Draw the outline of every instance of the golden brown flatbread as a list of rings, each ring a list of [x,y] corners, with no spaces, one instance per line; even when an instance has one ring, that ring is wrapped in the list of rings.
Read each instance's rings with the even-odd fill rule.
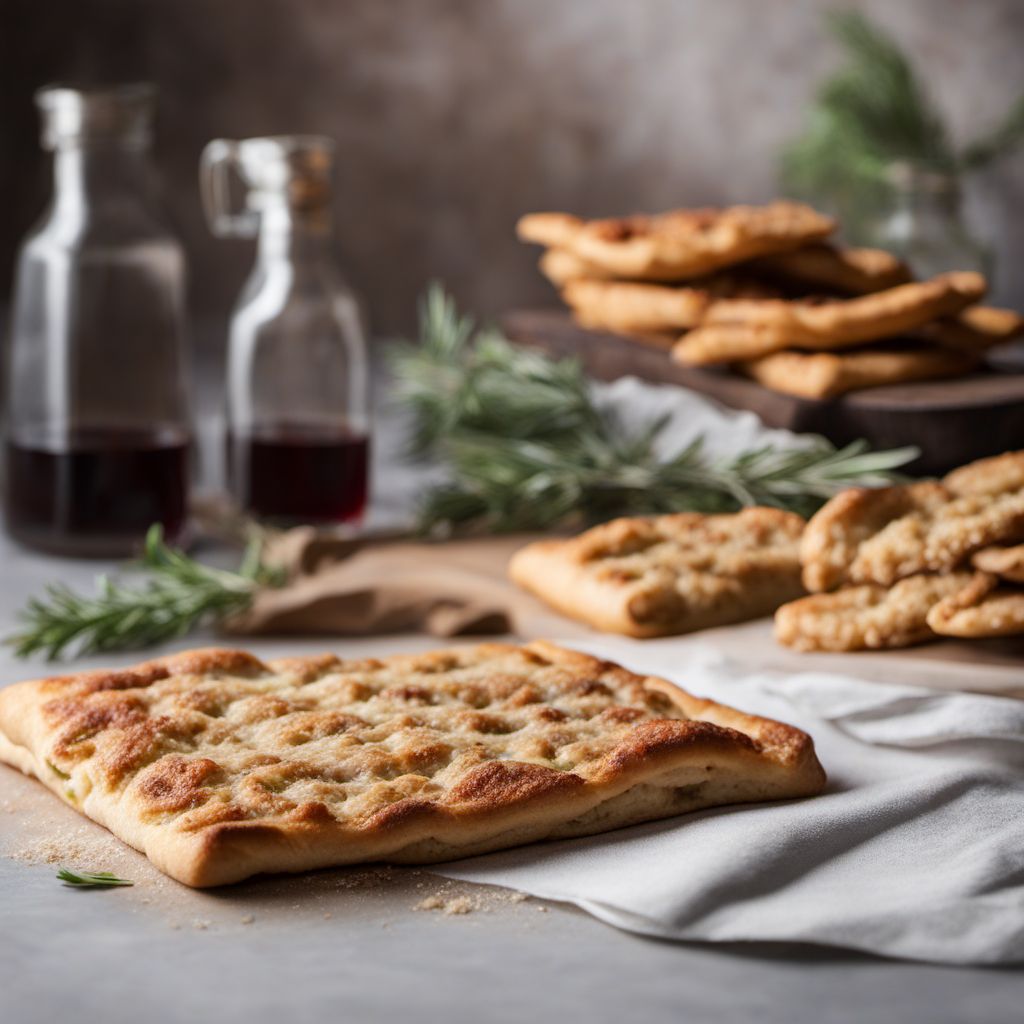
[[[821,293],[860,295],[881,291],[909,282],[912,278],[910,270],[899,258],[884,250],[868,248],[844,248],[825,243],[816,243],[752,261],[742,269],[761,274],[792,288]]]
[[[770,614],[780,604],[801,593],[798,544],[804,520],[794,514],[770,508],[750,508],[734,514],[708,515],[693,513],[619,519],[593,528],[569,540],[544,540],[526,546],[513,557],[508,570],[512,580],[564,614],[605,631],[637,637],[665,636],[731,623]]]
[[[899,337],[931,321],[956,314],[981,298],[986,288],[984,277],[972,272],[952,272],[925,281],[906,284],[877,293],[844,300],[800,301],[739,299],[719,301],[710,306],[699,327],[683,336],[673,351],[674,358],[691,366],[748,360],[792,348],[827,351],[849,348],[878,340]]]
[[[910,334],[914,339],[949,349],[973,353],[983,353],[1024,336],[1024,318],[1013,310],[978,305],[969,307],[956,316],[935,321],[915,329]]]
[[[916,346],[900,346],[893,344],[852,351],[811,353],[794,351],[778,352],[736,365],[740,371],[770,389],[808,399],[821,400],[833,398],[849,392],[898,383],[958,377],[970,372],[978,363],[977,357],[968,353]]]
[[[697,280],[686,286],[673,286],[640,282],[606,281],[584,278],[568,281],[561,294],[581,326],[626,334],[677,331],[695,326],[712,302],[724,297],[753,296],[765,297],[774,293],[769,287],[756,281],[729,274],[721,274]]]
[[[1024,589],[1001,586],[997,576],[979,571],[967,585],[935,605],[929,612],[927,619],[928,625],[936,634],[965,638],[985,638],[1024,635]]]
[[[971,581],[970,573],[951,573],[942,575],[916,575],[899,581],[891,587],[871,583],[846,587],[831,593],[814,594],[779,607],[775,617],[775,634],[780,643],[801,651],[838,652],[906,647],[935,638],[928,615],[938,602],[964,588]]]
[[[761,207],[737,206],[721,209],[676,210],[661,214],[588,221],[562,213],[529,213],[519,220],[516,231],[522,240],[568,251],[607,274],[626,279],[675,281],[698,277],[755,257],[785,251],[825,237],[833,231],[835,222],[802,204],[779,200]]]
[[[972,554],[971,562],[974,567],[980,571],[994,575],[1008,581],[1024,583],[1024,544],[1011,546],[997,546],[985,548]]]
[[[829,500],[809,521],[800,545],[804,584],[812,591],[828,590],[844,582],[890,585],[900,578],[923,572],[947,571],[964,565],[976,551],[994,545],[1024,541],[1024,488],[989,491],[983,488],[1014,484],[1019,466],[1015,453],[995,459],[984,460],[950,474],[943,483],[925,482],[899,487],[848,490]]]
[[[92,672],[13,685],[0,692],[0,759],[36,777],[67,803],[145,854],[163,871],[187,885],[212,887],[268,872],[290,872],[369,861],[434,862],[549,838],[585,835],[716,805],[813,795],[823,788],[824,776],[808,736],[794,728],[692,696],[664,680],[635,675],[617,665],[544,643],[519,647],[495,644],[382,659],[288,658],[265,663],[242,651],[200,649],[121,670]]]

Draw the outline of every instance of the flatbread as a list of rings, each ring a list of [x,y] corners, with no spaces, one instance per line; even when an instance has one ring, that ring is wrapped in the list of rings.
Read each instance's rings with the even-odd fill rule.
[[[794,351],[778,352],[736,365],[741,372],[773,390],[812,400],[826,400],[854,391],[892,384],[963,376],[977,366],[978,358],[971,353],[893,344],[852,351],[811,353]]]
[[[673,351],[673,358],[691,366],[748,360],[792,348],[825,351],[840,350],[883,339],[896,338],[941,317],[955,315],[984,296],[986,280],[975,272],[950,272],[922,282],[914,282],[857,298],[814,301],[799,301],[742,299],[717,301],[710,306],[699,327],[682,337]]]
[[[972,554],[971,562],[974,567],[980,571],[994,575],[1008,581],[1024,583],[1024,544],[1005,547],[997,546],[985,548]]]
[[[800,545],[804,584],[812,591],[828,590],[842,583],[874,582],[887,586],[901,578],[923,572],[949,571],[967,562],[973,553],[989,546],[1024,541],[1024,488],[984,492],[980,487],[1015,483],[1016,453],[976,463],[950,474],[943,483],[929,482],[879,489],[850,489],[829,500],[809,521]],[[964,488],[978,487],[976,492],[956,492],[950,481]]]
[[[967,585],[938,603],[928,612],[927,623],[936,634],[964,638],[986,638],[1024,635],[1024,589],[1000,586],[999,577],[979,571]]]
[[[607,274],[626,279],[675,281],[696,277],[760,256],[784,251],[824,238],[834,230],[835,222],[802,204],[779,200],[761,207],[737,206],[721,209],[683,209],[656,215],[644,215],[588,221],[563,213],[528,213],[516,224],[519,239],[568,251]]]
[[[959,496],[976,495],[995,495],[1024,490],[1024,450],[1009,452],[975,461],[952,471],[943,478],[943,485],[952,493]]]
[[[775,617],[775,634],[780,643],[800,651],[844,652],[861,650],[902,648],[934,638],[934,631],[929,625],[929,613],[939,601],[964,588],[971,580],[970,573],[953,573],[942,575],[917,575],[901,580],[890,588],[875,583],[847,587],[831,593],[814,594],[779,607]]]
[[[802,592],[798,548],[803,520],[795,514],[771,508],[750,508],[734,514],[706,515],[695,513],[620,519],[595,527],[572,539],[538,541],[518,551],[508,566],[511,579],[562,613],[602,630],[637,637],[673,635],[763,616]]]
[[[1024,336],[1024,318],[1014,310],[977,305],[969,307],[956,316],[935,321],[915,329],[909,335],[915,339],[949,349],[972,353],[983,353]]]
[[[38,779],[69,804],[148,856],[158,868],[187,885],[212,887],[266,872],[290,872],[369,861],[433,862],[554,837],[585,835],[715,805],[813,795],[825,784],[810,738],[797,729],[691,696],[664,680],[637,676],[614,664],[541,642],[524,646],[492,645],[388,658],[345,661],[329,656],[262,661],[242,651],[211,649],[174,655],[124,670],[92,672],[14,685],[0,692],[0,758]]]
[[[844,248],[825,243],[818,243],[751,261],[743,269],[762,274],[792,288],[816,292],[861,295],[881,291],[909,282],[913,278],[909,268],[899,258],[884,250],[868,248]]]
[[[566,250],[553,248],[545,250],[538,263],[538,267],[543,275],[553,284],[560,289],[567,283],[578,279],[595,280],[611,280],[613,276]]]
[[[586,327],[629,334],[654,332],[677,331],[693,327],[699,322],[711,303],[721,298],[744,296],[767,296],[773,294],[773,289],[756,281],[724,273],[697,280],[686,286],[673,286],[640,282],[606,281],[584,278],[569,281],[562,290],[563,299],[574,312],[577,322]]]

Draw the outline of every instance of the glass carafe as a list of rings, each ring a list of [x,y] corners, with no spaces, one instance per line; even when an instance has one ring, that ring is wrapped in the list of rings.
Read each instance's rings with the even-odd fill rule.
[[[974,270],[987,274],[992,273],[991,254],[971,233],[964,220],[960,182],[955,175],[925,170],[905,163],[896,163],[888,169],[887,177],[891,198],[891,207],[877,229],[875,243],[905,260],[919,277],[930,277],[947,271]]]
[[[43,121],[43,146],[53,152],[54,187],[50,206],[22,245],[17,265],[6,377],[6,519],[8,531],[20,542],[54,553],[81,556],[122,556],[136,551],[151,524],[160,522],[171,539],[179,535],[186,518],[189,438],[183,375],[183,297],[185,266],[180,245],[161,222],[152,192],[148,156],[154,100],[153,89],[142,84],[90,91],[51,87],[36,94]]]
[[[229,336],[226,406],[230,487],[239,506],[256,517],[274,523],[357,523],[367,502],[369,419],[366,345],[357,301],[337,270],[332,252],[330,215],[332,143],[320,136],[284,136],[209,143],[201,161],[201,186],[210,227],[218,236],[258,236],[257,259],[232,315]],[[242,209],[233,211],[230,196],[236,175],[246,190]]]

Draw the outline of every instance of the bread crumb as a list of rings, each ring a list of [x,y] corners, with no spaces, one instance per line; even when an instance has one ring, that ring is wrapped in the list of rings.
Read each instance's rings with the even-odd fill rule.
[[[540,905],[536,908],[540,912],[547,913],[550,909],[546,906]]]
[[[211,921],[202,919],[197,919],[193,921],[193,928],[197,930],[207,930],[210,926]]]
[[[323,919],[327,920],[331,919],[333,915],[332,914],[331,912],[326,912],[322,914],[323,918]]]
[[[472,901],[467,897],[463,896],[452,899],[447,902],[444,907],[444,913],[450,915],[459,915],[471,913],[474,908]]]
[[[252,924],[255,920],[255,916],[251,914],[247,914],[240,919],[241,924],[246,925]]]

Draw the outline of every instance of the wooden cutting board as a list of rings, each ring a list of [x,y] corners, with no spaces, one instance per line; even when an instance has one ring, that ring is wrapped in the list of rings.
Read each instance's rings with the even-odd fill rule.
[[[514,311],[502,318],[502,326],[510,339],[535,346],[553,355],[579,357],[590,376],[606,381],[629,375],[660,383],[676,383],[707,395],[730,407],[754,411],[767,425],[804,433],[818,433],[840,446],[862,437],[876,449],[915,445],[923,454],[909,469],[922,475],[937,475],[975,459],[1024,446],[1024,374],[989,371],[950,381],[925,382],[877,387],[822,402],[779,393],[723,369],[685,367],[671,360],[666,346],[580,328],[565,311]]]

